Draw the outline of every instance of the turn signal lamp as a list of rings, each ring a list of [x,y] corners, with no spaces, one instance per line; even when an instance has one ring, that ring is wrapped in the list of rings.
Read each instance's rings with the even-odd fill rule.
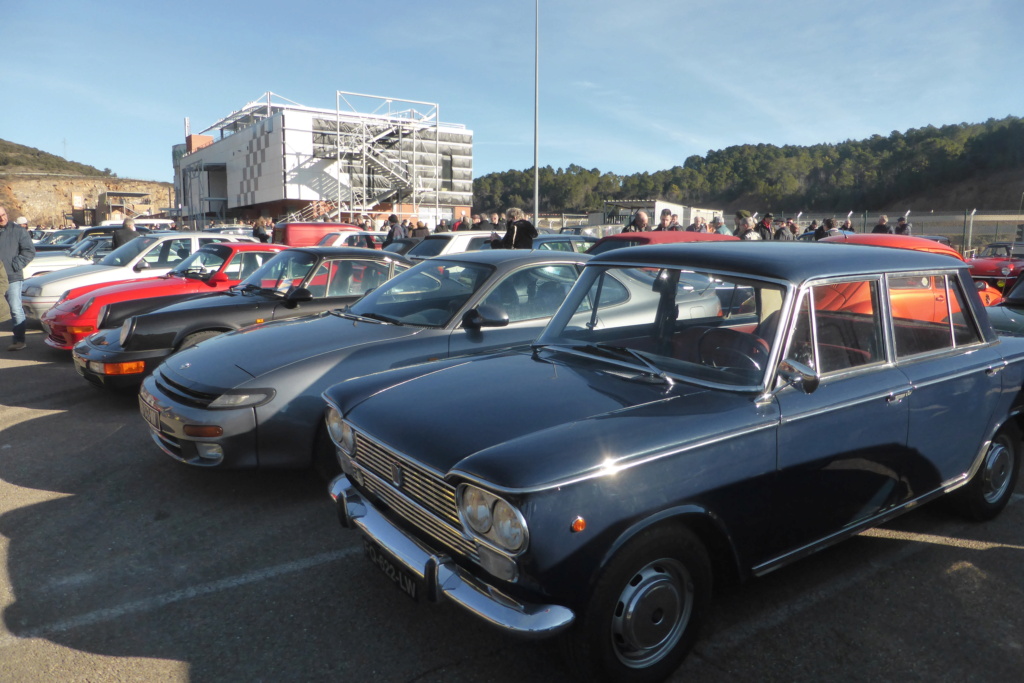
[[[571,525],[571,531],[574,533],[583,532],[586,528],[586,522],[584,518],[577,516],[573,521]]]
[[[93,326],[89,325],[90,326],[70,326],[66,328],[69,333],[78,334],[85,334],[94,332],[97,329]]]
[[[223,428],[215,425],[185,425],[183,428],[184,433],[189,436],[204,438],[215,438],[223,435]]]
[[[138,374],[144,372],[145,368],[145,361],[133,361],[135,362],[113,363],[102,364],[94,362],[90,364],[91,369],[105,375],[125,375]],[[99,366],[98,369],[93,366]]]

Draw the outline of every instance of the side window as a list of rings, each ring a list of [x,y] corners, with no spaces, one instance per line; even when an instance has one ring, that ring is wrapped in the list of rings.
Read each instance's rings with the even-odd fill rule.
[[[143,258],[151,267],[160,268],[168,268],[178,264],[192,253],[192,238],[178,238],[180,239],[167,240],[156,244]]]
[[[794,324],[788,356],[805,363],[823,375],[885,360],[879,305],[879,282],[873,279],[834,283],[812,287],[803,298]]]
[[[890,276],[889,281],[890,306],[893,312],[893,322],[897,358],[904,358],[926,353],[937,352],[980,341],[980,337],[970,317],[963,314],[969,308],[957,281],[945,275],[927,275],[910,278],[899,276]],[[915,299],[908,298],[907,279],[918,282],[920,296]]]
[[[563,266],[537,266],[518,271],[507,276],[495,287],[482,303],[499,307],[507,313],[511,322],[551,317],[558,308],[577,277],[577,269],[570,265]]]
[[[387,281],[389,272],[389,264],[373,260],[339,259],[322,262],[308,282],[307,287],[315,297],[344,297],[359,296]]]

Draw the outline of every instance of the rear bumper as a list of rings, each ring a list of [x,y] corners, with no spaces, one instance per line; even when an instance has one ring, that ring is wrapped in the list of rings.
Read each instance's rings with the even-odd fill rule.
[[[395,526],[361,496],[345,475],[336,478],[330,485],[329,492],[336,505],[341,526],[355,529],[389,552],[406,570],[417,577],[425,586],[428,599],[436,603],[445,598],[485,621],[513,635],[530,638],[541,638],[557,634],[571,626],[576,616],[570,609],[558,605],[530,604],[517,601],[458,566],[446,555],[437,553]]]

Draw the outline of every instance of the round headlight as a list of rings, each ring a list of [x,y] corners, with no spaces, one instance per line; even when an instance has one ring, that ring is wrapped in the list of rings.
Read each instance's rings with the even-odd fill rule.
[[[492,527],[492,517],[491,508],[492,498],[479,489],[468,487],[463,490],[462,503],[463,511],[467,522],[474,532],[485,535]]]
[[[125,348],[133,332],[135,324],[135,318],[131,317],[122,324],[119,336],[119,345],[123,348]]]
[[[510,551],[517,551],[522,548],[525,541],[525,529],[522,519],[516,510],[504,500],[498,499],[493,511],[493,519],[494,531],[492,537],[499,545]]]
[[[1002,267],[1001,272],[1004,275],[1010,275],[1013,271],[1013,267],[1011,264],[1010,266],[1006,266]]]

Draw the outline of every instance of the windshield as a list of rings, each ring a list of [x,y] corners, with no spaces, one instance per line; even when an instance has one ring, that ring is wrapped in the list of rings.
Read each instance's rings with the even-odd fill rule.
[[[778,314],[785,300],[786,290],[782,285],[733,276],[678,268],[641,268],[586,266],[583,274],[537,343],[643,368],[652,372],[713,384],[754,389],[762,385],[770,353],[774,345]],[[622,306],[622,286],[628,291],[629,303]]]
[[[979,255],[979,258],[1011,258],[1024,258],[1024,246],[1011,245],[1007,244],[991,244],[983,248]]]
[[[438,237],[428,236],[410,249],[407,253],[408,256],[419,258],[429,258],[439,255],[450,240],[450,237]]]
[[[106,255],[100,262],[101,265],[108,266],[124,266],[128,264],[140,254],[157,241],[156,237],[137,237]]]
[[[76,244],[68,253],[71,256],[86,258],[99,247],[102,242],[109,242],[109,240],[102,240],[98,238],[88,238]]]
[[[299,286],[315,264],[317,259],[314,255],[301,251],[285,251],[279,253],[243,281],[238,287],[243,290],[267,290],[285,294],[294,286]]]
[[[406,324],[430,326],[444,326],[452,319],[472,296],[484,286],[494,269],[491,265],[431,259],[422,262],[387,282],[352,305],[349,309],[350,314]]]
[[[229,249],[210,246],[202,249],[192,254],[175,267],[169,274],[182,277],[203,278],[219,270],[227,257],[232,253]]]

